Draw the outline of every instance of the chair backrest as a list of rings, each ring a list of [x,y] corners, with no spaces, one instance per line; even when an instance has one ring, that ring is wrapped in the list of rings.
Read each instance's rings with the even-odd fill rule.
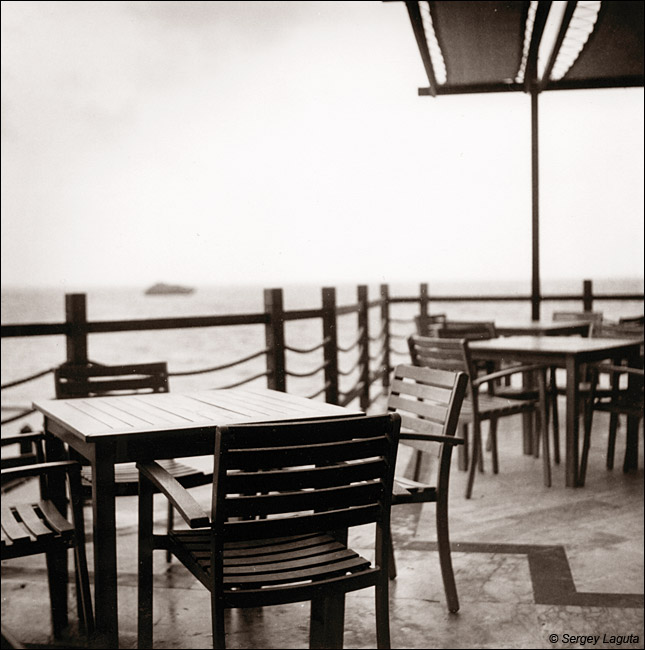
[[[395,368],[387,404],[388,410],[398,412],[401,417],[402,434],[401,443],[423,451],[431,451],[435,444],[426,435],[454,436],[458,424],[461,407],[467,387],[468,378],[465,372],[442,370],[431,368],[400,364]]]
[[[65,399],[96,396],[108,394],[128,394],[142,392],[168,392],[168,371],[166,362],[108,366],[96,364],[86,365],[62,365],[55,370],[55,376],[56,398]]]
[[[412,365],[429,367],[441,370],[470,373],[471,360],[464,339],[429,337],[417,335],[411,335],[408,339],[408,344]]]
[[[482,340],[494,338],[497,336],[496,330],[494,322],[484,321],[459,321],[447,320],[443,325],[436,330],[436,335],[440,338],[453,338],[471,340]]]
[[[569,311],[554,311],[552,314],[552,321],[582,321],[594,323],[598,323],[602,321],[603,317],[603,312]]]
[[[594,338],[634,338],[643,339],[644,331],[643,326],[633,322],[625,323],[616,323],[603,320],[600,324],[594,324],[592,334]]]
[[[645,324],[645,316],[639,315],[640,316],[626,317],[620,317],[618,323],[621,325],[631,325],[643,327]]]
[[[400,417],[394,413],[382,415],[311,421],[219,427],[216,431],[212,511],[212,526],[216,548],[229,541],[260,539],[346,529],[350,527],[375,522],[380,526],[389,526],[389,514],[400,427]]]
[[[436,327],[444,324],[447,319],[446,314],[427,314],[425,315],[418,315],[414,317],[416,332],[418,334],[426,336],[431,335]]]

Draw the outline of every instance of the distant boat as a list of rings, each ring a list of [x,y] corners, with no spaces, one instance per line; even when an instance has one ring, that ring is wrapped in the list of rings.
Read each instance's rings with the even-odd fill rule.
[[[163,283],[157,283],[149,287],[145,292],[146,295],[171,295],[182,294],[184,295],[194,293],[194,288]]]

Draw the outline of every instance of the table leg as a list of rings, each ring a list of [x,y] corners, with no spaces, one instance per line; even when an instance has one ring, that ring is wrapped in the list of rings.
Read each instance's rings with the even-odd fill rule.
[[[626,439],[626,446],[623,470],[625,473],[638,469],[638,464],[639,424],[640,418],[637,416],[627,416]],[[642,380],[639,382],[635,376],[628,375],[628,385],[627,390],[629,395],[637,396],[642,389]],[[628,358],[627,362],[629,366],[638,367],[637,359],[632,358]],[[639,397],[635,397],[634,399],[635,403]],[[642,399],[642,392],[639,398]]]
[[[577,487],[579,483],[579,364],[575,358],[568,358],[566,362],[566,448],[565,471],[565,485],[568,487]]]
[[[333,596],[316,598],[311,601],[310,644],[310,649],[331,648],[343,649],[345,601],[345,594]]]
[[[51,550],[46,552],[46,561],[52,616],[53,638],[60,638],[63,630],[68,626],[68,561],[66,549],[60,549],[55,551]],[[60,474],[56,476],[50,475],[44,485],[48,498],[53,502],[62,515],[66,517],[67,507],[65,477]],[[60,441],[52,436],[46,435],[45,452],[48,463],[66,459],[66,454],[64,446]]]
[[[523,453],[526,455],[532,455],[536,452],[535,445],[534,417],[534,413],[522,413],[523,425]],[[532,389],[535,388],[535,382],[533,378],[533,373],[522,373],[522,378],[523,386],[528,389]]]
[[[118,648],[118,612],[117,589],[116,518],[114,484],[114,447],[111,443],[97,446],[95,457],[92,467],[93,476],[92,481],[94,552],[96,634],[97,642],[101,647]]]

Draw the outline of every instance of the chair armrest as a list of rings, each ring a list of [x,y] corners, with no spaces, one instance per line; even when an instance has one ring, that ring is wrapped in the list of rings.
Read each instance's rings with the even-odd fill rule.
[[[484,375],[478,377],[472,381],[472,385],[476,387],[480,386],[482,384],[519,373],[532,372],[546,369],[547,367],[541,364],[533,364],[531,365],[523,365],[515,366]]]
[[[641,368],[637,368],[619,365],[614,365],[600,362],[592,365],[597,370],[601,372],[608,373],[623,373],[631,375],[638,377],[644,377],[644,370]]]
[[[200,528],[210,525],[210,518],[190,494],[174,477],[156,462],[141,462],[136,464],[139,471],[140,479],[143,477],[154,485],[158,491],[165,495],[179,513],[190,528]]]
[[[436,434],[406,432],[404,432],[400,432],[400,441],[409,440],[413,440],[433,442],[457,445],[461,445],[466,442],[463,438],[455,436],[447,436]]]
[[[55,462],[41,463],[18,467],[14,468],[2,469],[1,474],[2,478],[14,479],[32,476],[38,476],[47,473],[51,473],[61,471],[70,471],[73,467],[78,467],[80,471],[80,464],[76,461],[57,461]]]
[[[416,503],[436,502],[438,497],[436,487],[409,479],[395,476],[393,486],[392,501],[392,505],[396,505]]]
[[[1,440],[0,445],[3,447],[11,444],[15,444],[33,442],[43,439],[43,432],[30,432],[32,433],[12,434],[7,436],[3,436],[0,440]]]

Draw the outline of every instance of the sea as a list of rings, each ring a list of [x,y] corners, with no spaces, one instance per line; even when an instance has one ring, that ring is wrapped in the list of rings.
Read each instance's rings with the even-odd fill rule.
[[[227,364],[265,349],[265,334],[263,325],[250,325],[98,334],[89,336],[88,355],[92,361],[107,364],[164,361],[168,363],[171,391],[216,388],[232,384],[265,372],[265,360],[263,356],[225,370],[204,372],[210,368]],[[239,286],[197,286],[191,294],[145,295],[145,287],[86,288],[79,291],[87,295],[88,321],[259,313],[263,311],[264,286]],[[453,319],[500,320],[530,317],[530,304],[526,302],[441,302],[440,295],[529,295],[529,282],[429,282],[430,314],[443,313]],[[287,391],[310,397],[323,388],[322,351],[302,352],[317,347],[323,338],[320,318],[285,323],[286,345],[294,349],[287,351],[287,370],[295,374],[287,377]],[[66,360],[66,343],[62,335],[2,339],[1,380],[3,386],[53,368]],[[64,322],[65,291],[61,289],[3,288],[1,294],[1,323],[6,324]],[[322,286],[335,286],[338,306],[357,303],[357,285],[290,284],[282,287],[285,310],[320,308]],[[340,353],[341,392],[348,392],[358,381],[357,318],[355,313],[339,317],[338,330],[339,346],[347,350]],[[53,375],[50,371],[42,377],[2,390],[2,420],[8,419],[18,409],[29,408],[33,400],[54,397]],[[392,364],[409,361],[404,338],[414,331],[414,315],[418,313],[418,304],[396,304],[391,306]],[[594,301],[594,311],[601,311],[606,319],[643,314],[643,303],[639,301]],[[643,278],[594,280],[593,293],[643,293]],[[582,294],[582,280],[543,281],[543,295]],[[542,302],[541,315],[548,320],[555,310],[582,310],[582,302],[553,300]],[[390,296],[419,296],[419,284],[389,284]],[[24,423],[38,428],[40,417],[34,415],[2,426],[3,435],[17,431]],[[370,336],[376,340],[380,331],[379,309],[370,309]],[[370,351],[372,370],[379,366],[380,343],[375,340]],[[368,285],[370,300],[379,298],[379,285]],[[248,385],[266,385],[266,377],[259,377]]]

